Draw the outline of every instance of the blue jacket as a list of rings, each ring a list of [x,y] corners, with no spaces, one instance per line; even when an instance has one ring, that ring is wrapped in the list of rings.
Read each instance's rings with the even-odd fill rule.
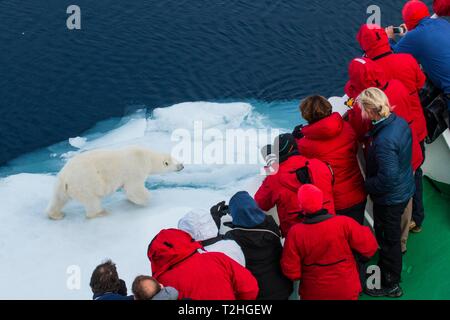
[[[391,39],[391,45],[394,52],[399,53],[407,53],[412,54],[421,65],[433,84],[448,94],[450,93],[450,23],[442,18],[433,19],[431,18],[423,18],[416,28],[410,31],[397,43]]]
[[[366,189],[375,203],[381,205],[394,205],[406,202],[412,197],[415,190],[414,178],[411,165],[412,149],[412,136],[411,131],[406,121],[392,113],[387,119],[375,125],[373,129],[368,133],[371,138],[371,142],[368,150],[367,165],[367,178],[365,183]]]

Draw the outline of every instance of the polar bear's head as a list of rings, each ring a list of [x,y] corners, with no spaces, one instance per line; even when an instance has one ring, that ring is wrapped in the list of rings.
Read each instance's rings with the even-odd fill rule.
[[[170,172],[180,171],[184,168],[183,164],[179,162],[175,159],[169,154],[161,153],[154,152],[149,150],[145,150],[144,152],[146,160],[148,170],[148,174],[158,174]]]
[[[184,165],[175,159],[169,154],[160,154],[160,158],[152,161],[153,163],[153,168],[152,172],[157,173],[155,172],[162,173],[169,172],[180,171],[184,169]],[[155,160],[161,163],[155,163]]]
[[[147,175],[158,174],[170,172],[180,171],[184,168],[183,164],[179,162],[175,159],[169,154],[156,152],[149,149],[145,147],[137,146],[128,147],[127,156],[128,157],[132,154],[139,161],[139,165]],[[127,157],[125,161],[131,162],[131,159]]]

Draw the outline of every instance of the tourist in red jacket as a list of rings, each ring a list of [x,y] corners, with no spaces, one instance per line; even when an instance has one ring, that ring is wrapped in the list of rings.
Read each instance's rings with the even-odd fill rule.
[[[343,120],[339,113],[332,113],[332,106],[328,100],[321,96],[310,96],[302,101],[300,108],[303,117],[309,125],[297,127],[293,134],[296,135],[299,151],[302,155],[308,158],[315,158],[323,161],[331,166],[334,174],[333,196],[336,213],[354,218],[360,224],[364,224],[364,215],[367,196],[364,189],[364,180],[357,159],[358,148],[356,134],[350,124]]]
[[[393,53],[389,43],[389,38],[384,29],[377,25],[368,25],[366,24],[361,26],[357,36],[357,39],[361,47],[365,52],[366,57],[376,62],[383,70],[388,79],[396,79],[402,82],[408,90],[410,94],[410,109],[413,113],[413,121],[411,125],[417,133],[417,137],[420,144],[423,157],[425,148],[424,140],[427,135],[426,121],[424,115],[418,92],[425,85],[426,77],[418,63],[412,55],[404,53]],[[423,173],[420,166],[415,171],[415,178],[416,190],[413,199],[413,214],[414,226],[413,231],[419,232],[424,219],[423,197],[422,192],[422,179]]]
[[[275,149],[275,154],[278,154],[278,171],[274,174],[267,176],[260,187],[255,194],[254,199],[260,208],[267,211],[276,206],[280,224],[280,229],[283,237],[286,237],[290,228],[295,224],[301,222],[303,217],[302,209],[299,205],[297,199],[297,191],[302,184],[311,183],[320,188],[324,193],[324,206],[330,213],[335,214],[332,182],[333,178],[331,169],[322,161],[315,159],[309,159],[299,154],[296,141],[292,134],[282,134],[276,138],[274,143]]]
[[[450,0],[433,0],[433,10],[439,17],[450,16]]]
[[[410,95],[410,109],[413,114],[413,121],[412,125],[417,133],[418,141],[423,141],[427,135],[427,131],[426,122],[418,93],[420,89],[424,86],[426,79],[425,75],[420,68],[419,64],[412,55],[403,53],[393,53],[390,46],[388,37],[384,29],[376,25],[369,25],[365,24],[360,29],[357,35],[357,39],[362,50],[364,50],[366,57],[377,63],[383,70],[387,80],[396,79],[402,82],[407,89]]]
[[[394,79],[388,80],[382,68],[375,62],[367,58],[355,58],[350,62],[349,69],[349,80],[345,87],[345,93],[351,98],[356,99],[362,91],[371,87],[382,89],[387,96],[395,114],[403,118],[409,125],[412,131],[413,135],[412,166],[415,171],[423,164],[423,156],[418,137],[418,133],[414,124],[414,113],[411,109],[410,96],[408,91],[404,85],[398,80]],[[362,119],[361,109],[356,102],[353,109],[348,112],[349,122],[357,133],[360,140],[364,137],[371,128],[371,122],[367,119]]]
[[[249,271],[224,254],[217,252],[197,252],[202,246],[187,233],[177,229],[167,229],[161,231],[151,242],[148,249],[148,257],[150,261],[153,275],[162,285],[176,288],[179,293],[179,299],[189,298],[195,300],[255,300],[259,292],[257,281]]]
[[[323,194],[318,188],[309,184],[301,186],[298,192],[298,200],[306,215],[305,221],[292,227],[285,242],[281,264],[284,274],[293,281],[300,280],[299,294],[302,300],[357,300],[362,290],[356,263],[353,254],[353,250],[368,259],[374,255],[378,247],[376,239],[368,227],[362,226],[349,217],[343,216],[333,216],[323,209]]]

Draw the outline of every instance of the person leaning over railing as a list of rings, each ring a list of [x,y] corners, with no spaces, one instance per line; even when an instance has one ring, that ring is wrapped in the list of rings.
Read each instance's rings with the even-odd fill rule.
[[[292,134],[285,133],[276,137],[272,146],[266,149],[272,149],[270,153],[276,154],[277,161],[271,166],[277,168],[276,172],[267,176],[265,178],[255,194],[254,198],[259,207],[264,211],[268,211],[276,206],[277,211],[280,223],[280,229],[283,237],[287,236],[289,230],[293,225],[302,221],[303,217],[298,203],[296,194],[299,187],[303,184],[309,183],[318,186],[324,193],[324,203],[326,208],[331,214],[335,214],[335,210],[333,196],[333,172],[327,164],[320,160],[306,157],[299,152],[297,142]]]
[[[442,18],[431,19],[429,10],[424,2],[417,0],[410,0],[403,7],[402,14],[407,33],[400,34],[401,38],[398,42],[395,42],[395,36],[392,25],[386,29],[393,51],[397,53],[407,53],[412,54],[421,65],[433,84],[444,93],[447,104],[448,110],[450,109],[450,23]],[[436,5],[435,9],[441,13],[448,13],[447,9],[448,5]]]

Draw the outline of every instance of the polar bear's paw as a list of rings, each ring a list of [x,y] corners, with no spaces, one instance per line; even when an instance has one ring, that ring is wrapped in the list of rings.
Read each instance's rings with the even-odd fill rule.
[[[53,212],[48,214],[49,219],[54,220],[61,220],[66,216],[61,212]]]
[[[87,214],[87,218],[90,219],[96,218],[98,217],[102,217],[106,216],[110,214],[108,211],[104,210],[103,210],[99,212],[94,214]]]
[[[131,202],[136,205],[141,206],[147,206],[149,202],[150,196],[150,194],[145,194],[147,195],[142,195],[138,197],[138,196],[135,195],[131,197],[129,195],[128,200]]]
[[[127,194],[127,199],[131,202],[139,206],[147,206],[149,202],[150,198],[150,192],[143,186],[139,186],[135,187],[125,186],[126,196]]]

